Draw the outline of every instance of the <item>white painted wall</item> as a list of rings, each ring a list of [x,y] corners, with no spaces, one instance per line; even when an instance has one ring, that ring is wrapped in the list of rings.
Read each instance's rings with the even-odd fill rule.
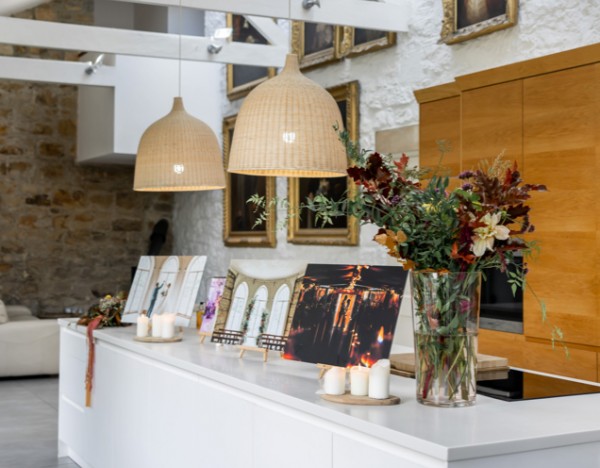
[[[310,72],[308,76],[326,87],[354,80],[360,80],[360,126],[361,144],[367,148],[374,147],[375,131],[405,126],[418,123],[418,106],[413,95],[414,90],[448,82],[457,76],[595,43],[600,41],[600,2],[596,0],[581,0],[573,3],[556,0],[521,0],[518,23],[515,27],[451,46],[438,43],[442,19],[442,0],[412,0],[413,15],[408,33],[399,33],[397,47],[348,60]],[[360,247],[295,246],[286,243],[285,232],[278,232],[276,249],[225,248],[222,241],[222,194],[218,192],[196,192],[176,195],[173,229],[176,254],[208,254],[206,277],[223,275],[231,258],[279,258],[300,259],[311,262],[394,264],[394,260],[386,256],[384,250],[371,241],[374,229],[370,226],[362,227]],[[225,94],[224,70],[220,94],[225,116],[236,114],[241,102],[229,103]],[[224,23],[223,15],[207,13],[206,33]],[[286,195],[286,179],[280,179],[277,184],[279,197]],[[496,155],[499,148],[490,148],[490,154]],[[405,317],[402,322],[406,331],[409,323]],[[410,333],[400,340],[405,343]],[[407,308],[402,312],[406,318]]]

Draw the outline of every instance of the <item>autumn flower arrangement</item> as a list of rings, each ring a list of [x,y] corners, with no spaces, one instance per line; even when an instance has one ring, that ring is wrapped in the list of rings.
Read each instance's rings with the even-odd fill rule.
[[[127,292],[119,292],[115,296],[108,294],[100,298],[98,303],[90,307],[86,315],[79,319],[78,325],[83,325],[87,327],[88,349],[88,361],[85,384],[86,388],[86,407],[91,406],[91,395],[93,383],[95,354],[95,347],[93,335],[94,330],[105,327],[113,327],[122,326],[121,315],[126,303],[127,296]]]
[[[479,304],[478,287],[480,276],[491,269],[498,269],[506,273],[513,292],[526,286],[527,257],[537,250],[536,243],[523,236],[535,230],[529,219],[530,208],[527,204],[532,192],[545,191],[546,186],[524,183],[516,163],[511,163],[499,157],[475,169],[461,173],[450,189],[451,178],[439,174],[440,170],[428,171],[409,167],[409,159],[405,154],[397,162],[390,156],[361,150],[342,133],[341,138],[346,145],[351,165],[346,173],[359,188],[357,196],[335,201],[319,194],[299,208],[312,210],[325,226],[336,216],[349,215],[380,228],[373,239],[386,248],[389,255],[395,257],[411,273],[415,321],[418,393],[422,402],[443,392],[452,401],[457,395],[466,402],[474,392],[476,350],[474,337],[479,319],[473,315]],[[264,208],[264,199],[253,197],[252,202]],[[562,339],[560,329],[552,330],[552,338]],[[447,150],[441,142],[441,160]],[[544,321],[545,308],[540,301]]]

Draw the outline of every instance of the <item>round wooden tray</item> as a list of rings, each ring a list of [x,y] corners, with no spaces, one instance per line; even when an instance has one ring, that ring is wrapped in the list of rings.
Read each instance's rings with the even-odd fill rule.
[[[148,336],[146,337],[140,337],[134,336],[133,338],[135,341],[155,343],[169,343],[182,341],[183,337],[183,334],[178,334],[180,335],[176,335],[171,338],[164,338]]]
[[[391,395],[385,399],[374,399],[367,396],[355,396],[348,393],[341,395],[320,394],[321,398],[327,401],[344,404],[355,405],[381,406],[398,405],[401,401],[399,397]]]

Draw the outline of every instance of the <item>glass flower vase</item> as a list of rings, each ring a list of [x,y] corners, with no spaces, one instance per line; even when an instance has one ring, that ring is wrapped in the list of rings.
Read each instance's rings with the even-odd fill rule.
[[[469,406],[475,404],[476,388],[477,343],[481,281],[481,274],[469,272],[458,273],[427,271],[411,271],[411,278],[415,356],[415,369],[417,388],[417,401],[426,405],[445,407]]]

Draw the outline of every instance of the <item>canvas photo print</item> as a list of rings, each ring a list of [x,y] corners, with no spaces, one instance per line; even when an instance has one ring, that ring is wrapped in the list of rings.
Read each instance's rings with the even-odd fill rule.
[[[257,348],[259,337],[263,334],[282,336],[288,324],[291,302],[297,280],[303,276],[307,263],[290,261],[264,260],[232,260],[228,270],[225,286],[211,340],[213,342],[230,344],[231,335],[241,335],[241,344]]]
[[[208,296],[200,328],[200,332],[209,333],[213,332],[214,325],[225,286],[226,278],[222,277],[216,277],[211,279]]]
[[[284,358],[289,359],[344,367],[352,365],[370,366],[378,360],[389,357],[407,275],[401,267],[360,265],[337,265],[309,264],[299,286],[299,292],[285,349]]]
[[[143,313],[150,317],[154,314],[175,314],[175,326],[188,326],[194,310],[206,262],[206,256],[142,256],[139,261],[133,281],[123,313],[122,322],[135,323],[139,315]]]

